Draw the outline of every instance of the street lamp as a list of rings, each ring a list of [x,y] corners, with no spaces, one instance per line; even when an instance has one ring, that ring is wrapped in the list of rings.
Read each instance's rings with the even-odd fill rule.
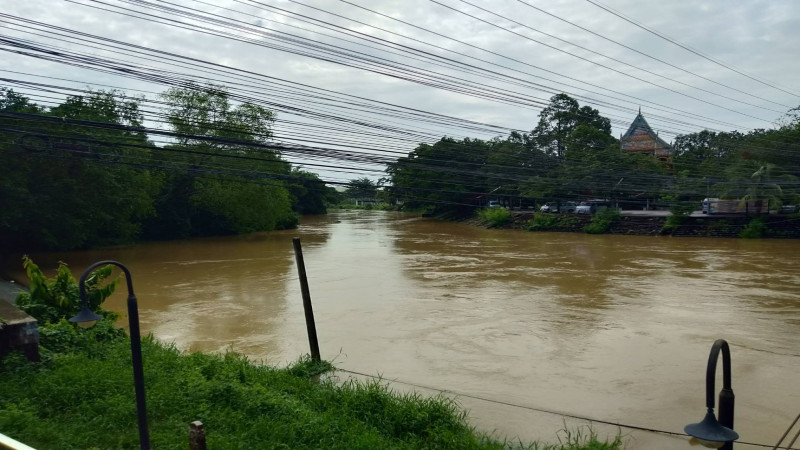
[[[687,425],[683,430],[689,435],[695,438],[704,446],[711,448],[720,448],[724,450],[732,450],[733,446],[732,442],[738,439],[739,435],[733,430],[734,414],[734,401],[735,397],[731,387],[731,367],[730,352],[728,344],[725,340],[719,339],[713,344],[708,361],[706,380],[706,399],[707,413],[703,420],[698,423]],[[714,391],[716,367],[721,349],[723,360],[723,388],[719,394],[719,422],[714,414]]]
[[[135,388],[140,444],[141,450],[149,450],[150,446],[146,414],[144,381],[137,300],[134,293],[130,271],[120,262],[110,260],[95,262],[85,270],[79,281],[79,286],[81,302],[81,310],[77,315],[69,319],[70,322],[80,323],[96,321],[103,318],[89,309],[87,299],[85,285],[86,279],[94,269],[100,266],[111,265],[119,267],[124,273],[128,290],[128,297],[127,302],[134,382]]]

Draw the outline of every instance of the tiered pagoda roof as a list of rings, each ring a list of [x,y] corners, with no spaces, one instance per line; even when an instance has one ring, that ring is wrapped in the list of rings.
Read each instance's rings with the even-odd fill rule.
[[[624,135],[620,138],[621,147],[625,150],[630,152],[645,153],[650,154],[660,159],[669,158],[672,152],[672,146],[659,137],[657,133],[651,128],[643,116],[640,111]]]

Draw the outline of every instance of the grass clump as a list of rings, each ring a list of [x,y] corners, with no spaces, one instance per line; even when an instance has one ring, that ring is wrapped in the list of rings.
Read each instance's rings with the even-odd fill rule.
[[[287,368],[280,369],[256,364],[237,354],[187,354],[147,337],[142,343],[149,428],[153,448],[186,448],[189,423],[197,419],[204,423],[209,448],[243,449],[253,448],[410,449],[426,448],[447,449],[534,449],[613,450],[621,448],[620,444],[599,442],[595,436],[571,437],[556,446],[503,441],[476,431],[469,425],[466,414],[454,400],[444,396],[428,397],[416,393],[397,394],[379,381],[361,382],[352,380],[339,384],[330,381],[314,382],[315,375],[331,369],[331,365],[305,357]],[[138,438],[128,339],[124,337],[91,348],[71,347],[60,353],[45,351],[42,363],[32,363],[15,354],[7,357],[0,370],[0,431],[35,448],[91,448],[108,449],[137,448]]]
[[[752,219],[744,228],[739,235],[742,238],[751,239],[755,239],[764,237],[768,233],[768,228],[766,224],[766,219],[763,215]]]
[[[534,214],[533,218],[526,223],[524,227],[527,231],[544,231],[562,229],[568,229],[573,227],[580,221],[575,217],[549,214],[540,213]]]
[[[594,215],[590,223],[583,228],[583,231],[590,234],[600,234],[605,233],[610,229],[613,224],[621,218],[621,214],[617,210],[608,208]]]
[[[489,208],[477,210],[478,216],[486,222],[487,222],[490,227],[497,227],[502,226],[508,223],[512,220],[512,213],[508,209],[502,208]]]
[[[396,395],[377,382],[347,382],[341,385],[313,381],[312,376],[332,367],[326,363],[316,363],[306,357],[285,370],[257,365],[238,355],[186,354],[149,338],[142,342],[149,424],[153,448],[185,448],[189,422],[200,419],[206,427],[209,448],[409,448],[502,448],[503,444],[473,431],[455,401],[442,397],[427,398],[417,395]],[[137,448],[138,438],[128,339],[124,338],[105,343],[103,352],[74,348],[64,353],[47,352],[43,363],[30,363],[15,355],[6,359],[0,372],[0,428],[6,434],[36,448]]]

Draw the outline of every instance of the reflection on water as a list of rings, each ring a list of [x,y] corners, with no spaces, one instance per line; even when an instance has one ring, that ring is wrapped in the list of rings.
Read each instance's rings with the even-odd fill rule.
[[[734,389],[737,395],[737,428],[743,440],[773,444],[800,410],[800,263],[796,257],[800,243],[792,241],[634,237],[487,230],[391,213],[355,211],[305,218],[299,230],[230,238],[204,239],[62,254],[33,255],[44,268],[63,258],[77,270],[98,259],[117,259],[130,266],[141,304],[143,329],[187,349],[218,350],[229,348],[276,363],[287,362],[308,351],[291,240],[292,235],[301,235],[323,356],[346,368],[521,404],[580,414],[610,421],[681,431],[686,423],[698,421],[703,412],[705,366],[710,346],[716,338],[726,338],[732,347]],[[499,419],[502,434],[528,433],[515,427],[512,408],[507,420]],[[115,296],[109,307],[122,312],[124,296]]]

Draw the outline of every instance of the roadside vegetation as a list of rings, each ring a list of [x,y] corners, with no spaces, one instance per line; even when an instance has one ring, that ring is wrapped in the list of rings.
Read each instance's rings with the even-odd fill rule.
[[[608,232],[615,222],[621,219],[621,215],[619,211],[612,209],[606,209],[595,214],[592,218],[591,222],[583,228],[583,231],[589,234],[602,234]]]
[[[499,227],[509,223],[512,219],[512,214],[507,208],[488,208],[484,209],[479,209],[477,212],[478,216],[491,227]]]
[[[575,217],[558,214],[536,213],[533,218],[525,224],[524,229],[528,231],[539,231],[570,230],[578,223],[578,219]]]
[[[333,370],[330,363],[303,357],[284,369],[259,364],[235,353],[218,354],[186,353],[148,337],[142,342],[149,430],[153,448],[186,448],[189,423],[198,419],[204,423],[209,448],[261,448],[402,449],[434,448],[449,449],[526,449],[615,450],[623,448],[619,438],[607,443],[599,441],[591,432],[562,433],[562,443],[555,446],[507,441],[475,430],[468,422],[466,413],[454,399],[441,395],[434,397],[393,392],[382,382],[319,380],[319,374]],[[67,321],[79,308],[76,280],[63,262],[55,277],[47,279],[36,264],[26,258],[25,267],[30,279],[31,292],[20,296],[16,302],[40,321],[42,362],[32,363],[13,353],[0,362],[0,431],[35,448],[97,448],[104,449],[137,448],[138,436],[128,336],[114,324],[117,315],[102,309],[102,302],[118,286],[109,267],[100,268],[88,278],[87,291],[92,309],[104,316],[94,327],[82,329]]]
[[[747,224],[741,232],[739,236],[742,238],[751,239],[755,239],[764,237],[769,231],[765,221],[765,217],[755,217]]]

